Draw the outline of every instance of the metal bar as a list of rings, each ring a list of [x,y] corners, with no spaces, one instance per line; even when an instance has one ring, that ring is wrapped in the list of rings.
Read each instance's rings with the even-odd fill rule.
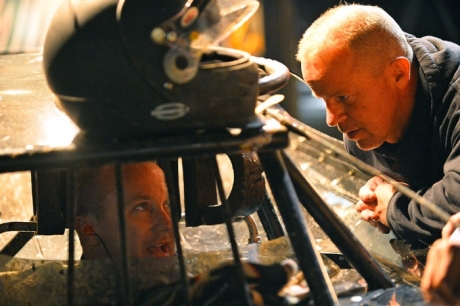
[[[120,243],[121,263],[121,276],[120,280],[121,294],[121,305],[133,305],[130,279],[129,279],[128,252],[127,246],[126,227],[126,223],[124,211],[124,200],[123,181],[121,165],[120,163],[115,163],[116,191],[117,189],[117,202],[119,225],[120,233],[120,237],[121,245]]]
[[[230,205],[227,200],[224,190],[222,180],[220,175],[218,166],[217,157],[215,156],[211,161],[211,165],[214,171],[217,186],[220,200],[223,207],[222,212],[223,218],[225,222],[234,259],[235,269],[235,275],[238,280],[235,284],[240,284],[241,296],[243,305],[253,305],[251,297],[249,292],[249,288],[245,279],[241,260],[237,245],[234,231],[232,221],[232,213]]]
[[[339,305],[338,300],[321,258],[313,243],[314,239],[307,225],[291,180],[282,159],[279,151],[274,152],[260,152],[259,157],[266,174],[268,181],[279,211],[284,223],[286,230],[300,267],[309,286],[315,305],[327,306],[328,305]]]
[[[211,224],[222,223],[221,217],[220,213],[210,215],[218,219],[219,220],[209,220],[208,214],[204,214],[205,211],[209,211],[209,207],[215,205],[217,202],[217,193],[215,185],[215,178],[212,169],[209,165],[210,161],[208,156],[198,156],[200,157],[188,158],[182,158],[183,188],[184,201],[186,221],[186,226],[199,226],[205,224],[209,225]]]
[[[177,187],[178,187],[175,180],[175,176],[172,171],[171,161],[161,162],[161,165],[163,168],[165,175],[171,208],[171,215],[175,240],[177,251],[181,276],[181,284],[184,294],[186,305],[192,305],[192,301],[190,288],[187,274],[185,264],[178,225],[180,220],[180,215],[181,210],[180,203],[180,193]],[[175,164],[177,165],[177,159],[174,159]]]
[[[75,257],[74,259],[75,251],[75,243],[74,234],[75,226],[76,208],[75,185],[75,176],[74,169],[70,169],[67,173],[66,194],[66,204],[68,231],[68,258],[67,281],[67,305],[71,306],[74,305],[75,295]]]
[[[38,202],[36,199],[40,198],[39,197],[38,191],[39,193],[38,183],[38,176],[37,171],[30,171],[31,177],[32,196],[33,218],[32,220],[37,221],[38,211]],[[37,225],[37,230],[38,228],[38,223]]]
[[[261,238],[258,231],[257,225],[252,215],[250,215],[244,218],[245,225],[246,224],[247,225],[249,234],[248,243],[259,243],[261,242]]]
[[[0,254],[8,256],[13,257],[19,252],[32,237],[34,237],[35,233],[34,231],[29,231],[25,232],[23,231],[19,231],[14,237],[14,238],[7,243],[1,251],[0,249]]]
[[[279,219],[272,202],[268,193],[266,193],[264,197],[263,201],[257,213],[268,239],[271,240],[281,237],[285,235],[284,231]]]
[[[257,150],[263,148],[278,149],[285,148],[288,143],[287,132],[270,132],[254,131],[244,133],[238,136],[232,136],[226,133],[216,133],[212,136],[206,135],[199,137],[192,135],[172,138],[167,137],[144,141],[129,141],[117,143],[108,143],[104,144],[76,142],[65,148],[42,148],[35,151],[3,153],[0,157],[0,172],[9,172],[39,169],[67,167],[71,164],[102,164],[115,161],[123,162],[136,160],[140,161],[155,158],[162,158],[195,156],[204,154],[235,153],[247,152],[249,150]]]
[[[37,235],[62,235],[65,231],[65,222],[58,201],[58,195],[56,175],[56,169],[45,169],[39,170],[32,171],[32,175],[33,201],[36,220],[38,224],[37,231]]]
[[[13,221],[15,222],[5,222],[0,224],[0,233],[8,232],[10,231],[31,232],[36,232],[37,228],[37,222],[33,221],[25,222],[17,222]]]
[[[395,287],[393,283],[389,277],[383,271],[371,255],[357,239],[351,231],[325,202],[321,197],[319,193],[314,186],[301,170],[284,151],[282,156],[300,200],[305,208],[329,237],[334,244],[338,247],[347,259],[366,281],[370,290]]]

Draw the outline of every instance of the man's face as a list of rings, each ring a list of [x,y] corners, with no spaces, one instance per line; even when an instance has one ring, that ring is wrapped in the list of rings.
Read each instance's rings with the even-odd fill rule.
[[[335,126],[351,140],[355,141],[362,150],[370,150],[380,146],[386,141],[392,143],[397,142],[402,132],[401,123],[398,122],[398,94],[396,89],[389,80],[385,67],[381,72],[371,71],[358,67],[364,67],[357,63],[349,49],[335,49],[324,53],[308,61],[302,61],[302,71],[304,79],[312,90],[313,95],[324,100],[326,104],[326,121],[329,126]]]
[[[155,163],[145,162],[146,163],[126,164],[122,166],[122,171],[124,199],[124,208],[127,244],[128,253],[130,257],[168,257],[174,255],[174,239],[167,192],[163,171]],[[120,236],[117,205],[117,196],[114,171],[114,167],[105,167],[100,177],[102,186],[107,195],[103,198],[104,217],[98,219],[94,228],[106,246],[112,258],[120,257]]]

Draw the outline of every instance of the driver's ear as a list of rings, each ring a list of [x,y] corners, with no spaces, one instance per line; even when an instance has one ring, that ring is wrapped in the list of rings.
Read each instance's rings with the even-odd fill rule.
[[[411,77],[411,64],[409,60],[405,57],[398,57],[391,62],[388,68],[389,68],[389,72],[396,86],[401,89],[405,88],[409,82]]]
[[[93,223],[88,216],[77,216],[75,222],[75,230],[76,230],[80,240],[82,244],[87,245],[91,247],[97,247],[101,244],[97,236],[96,238],[96,234],[93,227]]]

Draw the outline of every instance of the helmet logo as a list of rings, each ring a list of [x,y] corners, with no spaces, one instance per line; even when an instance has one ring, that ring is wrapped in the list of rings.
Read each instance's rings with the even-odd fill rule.
[[[150,113],[151,116],[154,117],[159,120],[173,120],[178,119],[185,116],[190,110],[190,107],[182,103],[176,102],[171,102],[173,103],[168,103],[162,104],[158,106],[153,110]]]
[[[197,7],[190,7],[184,14],[181,19],[180,22],[180,26],[181,24],[182,28],[186,28],[190,26],[197,18],[199,14],[199,11]]]

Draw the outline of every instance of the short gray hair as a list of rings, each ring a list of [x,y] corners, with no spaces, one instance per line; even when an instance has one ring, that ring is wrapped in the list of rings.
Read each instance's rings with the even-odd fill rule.
[[[405,35],[401,28],[391,16],[382,9],[376,6],[353,4],[342,4],[329,9],[324,13],[308,28],[299,42],[296,59],[300,62],[316,56],[324,50],[330,48],[341,48],[348,47],[358,56],[365,55],[366,58],[374,59],[391,60],[400,56],[404,56],[412,62],[413,56],[413,52],[408,43]]]

